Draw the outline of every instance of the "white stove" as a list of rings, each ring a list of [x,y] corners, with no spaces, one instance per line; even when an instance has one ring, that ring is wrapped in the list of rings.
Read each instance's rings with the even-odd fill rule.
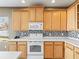
[[[43,46],[43,40],[42,42],[43,38],[43,33],[38,33],[34,32],[34,31],[38,31],[43,30],[43,23],[41,22],[30,22],[29,25],[29,30],[33,31],[33,32],[35,33],[30,33],[29,37],[29,41],[27,43],[28,48],[27,51],[28,49],[28,54],[26,55],[28,55],[27,59],[43,59],[43,54],[44,56],[43,51],[44,53],[43,49],[44,51]],[[31,41],[30,42],[30,40],[31,40]],[[32,42],[32,40],[33,40],[33,41]]]

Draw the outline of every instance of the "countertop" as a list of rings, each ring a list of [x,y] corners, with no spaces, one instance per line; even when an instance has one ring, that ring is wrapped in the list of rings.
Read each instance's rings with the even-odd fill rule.
[[[22,37],[24,38],[16,39],[5,39],[7,38],[3,39],[5,38],[0,38],[1,41],[62,41],[73,45],[77,47],[79,47],[79,39],[78,38],[66,37],[47,37],[39,38],[35,38],[35,39],[27,37]]]

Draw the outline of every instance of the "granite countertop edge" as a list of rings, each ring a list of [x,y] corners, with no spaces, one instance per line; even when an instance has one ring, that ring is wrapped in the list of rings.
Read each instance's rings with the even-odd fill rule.
[[[62,41],[73,45],[74,46],[79,48],[79,39],[78,38],[68,37],[45,37],[41,38],[44,40],[28,40],[32,38],[27,37],[25,38],[15,39],[5,39],[4,41]],[[3,40],[0,40],[2,41],[3,41]],[[5,38],[2,38],[3,39]],[[1,39],[1,38],[0,38],[0,39]]]

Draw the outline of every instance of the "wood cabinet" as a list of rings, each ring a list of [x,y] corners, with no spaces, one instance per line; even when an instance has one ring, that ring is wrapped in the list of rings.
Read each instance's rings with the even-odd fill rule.
[[[27,31],[28,30],[29,18],[29,11],[25,10],[18,10],[20,9],[17,10],[13,9],[12,14],[12,27],[13,31]]]
[[[44,53],[44,55],[45,53],[44,58],[53,59],[64,59],[64,43],[62,42],[45,42],[44,49],[45,50]]]
[[[13,10],[12,13],[12,27],[13,31],[20,31],[20,21],[21,13],[19,11],[15,10]]]
[[[79,52],[75,52],[75,59],[79,59]]]
[[[27,54],[27,51],[26,42],[18,42],[18,51],[22,52],[21,53],[20,59],[21,58],[22,59],[26,59],[27,57],[26,58]]]
[[[44,8],[42,7],[31,7],[30,10],[30,21],[33,22],[43,22],[43,14]]]
[[[22,11],[21,14],[21,25],[20,23],[21,27],[21,31],[27,31],[28,30],[29,22],[29,11]]]
[[[44,10],[43,9],[45,8],[41,7],[36,7],[36,22],[43,22],[43,12]]]
[[[66,31],[68,27],[71,28],[69,27],[71,23],[70,24],[70,20],[68,21],[67,22],[66,15],[66,10],[44,10],[44,8],[42,7],[31,7],[31,8],[27,10],[28,9],[21,9],[23,8],[19,9],[13,9],[12,14],[12,25],[13,31],[27,31],[28,30],[29,22],[43,22],[44,24],[44,30],[47,31]],[[68,24],[66,23],[69,22],[69,26],[67,27]],[[71,16],[67,13],[69,16],[67,17],[70,17]],[[69,19],[71,18],[67,18]]]
[[[67,30],[69,31],[76,30],[77,25],[76,22],[76,6],[73,6],[67,9]]]
[[[9,51],[17,51],[21,52],[20,59],[27,59],[27,46],[26,42],[21,42],[23,41],[19,42],[12,41],[8,42],[9,47],[8,48]]]
[[[65,59],[74,59],[74,47],[70,44],[66,43],[65,46]]]
[[[8,42],[8,46],[9,46],[8,50],[11,51],[17,51],[17,43],[12,41],[10,42]]]
[[[79,48],[77,47],[75,47],[75,51],[74,56],[75,54],[74,58],[75,57],[74,59],[79,59]]]
[[[67,31],[67,15],[66,17],[67,13],[66,15],[66,10],[55,10],[57,11],[51,10],[47,10],[45,11],[44,12],[44,30],[47,31]]]
[[[61,31],[67,31],[67,15],[66,12],[67,14],[66,10],[62,10],[61,13]]]
[[[52,31],[60,31],[60,11],[53,11],[52,14]]]
[[[29,9],[30,15],[30,22],[35,22],[36,20],[35,16],[36,18],[36,12],[35,8],[31,8]]]
[[[51,31],[51,26],[52,24],[51,19],[52,21],[52,17],[51,14],[52,16],[52,11],[44,11],[44,30],[47,31]]]
[[[62,42],[54,42],[54,58],[55,58],[58,59],[56,58],[64,59],[64,43]]]
[[[53,57],[53,42],[45,42],[44,49],[44,55],[45,53],[44,58],[47,58],[52,59]]]

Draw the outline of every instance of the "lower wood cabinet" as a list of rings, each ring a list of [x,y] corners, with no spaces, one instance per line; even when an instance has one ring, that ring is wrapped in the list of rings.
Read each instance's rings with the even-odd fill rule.
[[[27,46],[26,42],[22,41],[24,42],[20,41],[22,42],[17,42],[13,41],[15,42],[11,41],[13,42],[9,42],[9,49],[7,50],[12,51],[20,51],[21,52],[20,59],[27,59],[26,55],[27,57]]]
[[[48,58],[52,59],[53,57],[53,42],[45,42],[44,45],[44,58]]]
[[[9,46],[8,50],[11,51],[17,51],[17,43],[13,41],[9,42],[8,41],[8,46]]]
[[[44,58],[47,59],[64,59],[64,42],[45,42],[44,45]]]
[[[74,52],[75,56],[74,57],[75,59],[79,59],[79,48],[75,47],[75,54]]]
[[[18,51],[21,51],[21,55],[20,58],[22,59],[26,59],[27,51],[26,42],[18,42]]]
[[[74,59],[74,46],[70,44],[66,43],[65,46],[65,59]]]
[[[64,42],[54,42],[54,58],[59,59],[59,58],[64,59]]]
[[[75,59],[79,59],[79,52],[75,52]]]

